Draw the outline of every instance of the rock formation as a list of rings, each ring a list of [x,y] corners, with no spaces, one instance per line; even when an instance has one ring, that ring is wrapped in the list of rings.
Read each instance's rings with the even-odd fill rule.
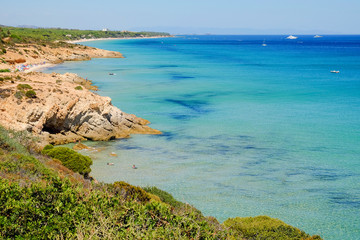
[[[145,134],[161,134],[161,132],[151,128],[147,125],[149,121],[124,112],[112,105],[110,98],[100,96],[88,90],[84,87],[87,81],[74,74],[47,74],[35,73],[7,74],[7,78],[16,79],[18,80],[0,84],[0,124],[5,127],[16,130],[26,130],[40,136],[43,142],[42,143],[64,144],[70,142],[87,139],[92,140],[105,140],[129,137],[129,135],[138,133]],[[36,93],[36,98],[29,98],[24,95],[24,91],[19,90],[18,84],[29,84]]]
[[[0,69],[9,69],[14,70],[18,64],[37,64],[45,62],[48,63],[57,64],[66,61],[78,61],[91,60],[91,58],[123,58],[123,55],[121,53],[117,52],[94,48],[85,46],[73,44],[68,44],[63,47],[58,47],[44,46],[37,44],[17,44],[16,47],[7,49],[6,53],[0,57],[4,60],[0,62]]]

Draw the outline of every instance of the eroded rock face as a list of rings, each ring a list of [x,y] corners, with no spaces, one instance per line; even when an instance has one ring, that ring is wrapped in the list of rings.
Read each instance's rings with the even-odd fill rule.
[[[72,74],[56,74],[30,73],[28,74],[23,74],[21,84],[29,84],[36,93],[37,97],[31,99],[24,96],[20,99],[15,97],[15,93],[18,92],[17,86],[20,82],[11,83],[0,85],[0,91],[6,91],[8,93],[5,98],[0,98],[0,124],[5,127],[17,130],[28,130],[41,137],[44,143],[62,144],[79,140],[87,139],[92,140],[107,140],[115,138],[125,138],[134,133],[149,134],[160,134],[160,131],[153,129],[148,126],[149,122],[134,115],[125,113],[111,104],[111,99],[108,97],[102,97],[84,88],[81,90],[74,89],[83,81]]]

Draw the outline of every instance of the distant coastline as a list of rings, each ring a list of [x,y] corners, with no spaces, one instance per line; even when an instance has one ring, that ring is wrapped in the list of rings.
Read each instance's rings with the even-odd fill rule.
[[[158,35],[160,36],[143,37],[133,37],[115,38],[100,38],[88,39],[70,40],[65,42],[69,43],[73,43],[74,44],[84,42],[98,41],[105,40],[121,40],[138,39],[146,39],[163,38],[170,38],[175,36],[164,36]]]

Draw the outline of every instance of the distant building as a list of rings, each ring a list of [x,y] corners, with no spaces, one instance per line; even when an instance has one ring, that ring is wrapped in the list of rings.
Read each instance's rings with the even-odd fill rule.
[[[103,31],[109,31],[109,29],[108,28],[104,28],[104,29],[101,30]]]
[[[72,35],[71,34],[67,34],[66,37],[72,37]]]

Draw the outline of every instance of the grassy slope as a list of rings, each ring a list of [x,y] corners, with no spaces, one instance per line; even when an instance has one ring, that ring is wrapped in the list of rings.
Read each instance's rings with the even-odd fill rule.
[[[28,239],[36,238],[43,239],[176,239],[321,239],[309,235],[278,220],[265,217],[252,218],[249,222],[247,218],[228,219],[223,226],[213,217],[204,217],[201,212],[191,206],[177,201],[169,194],[154,187],[144,189],[121,182],[117,182],[113,184],[95,183],[85,179],[79,174],[73,172],[65,167],[58,161],[41,154],[34,147],[33,140],[28,134],[8,131],[0,126],[0,238],[9,239],[17,237]]]

